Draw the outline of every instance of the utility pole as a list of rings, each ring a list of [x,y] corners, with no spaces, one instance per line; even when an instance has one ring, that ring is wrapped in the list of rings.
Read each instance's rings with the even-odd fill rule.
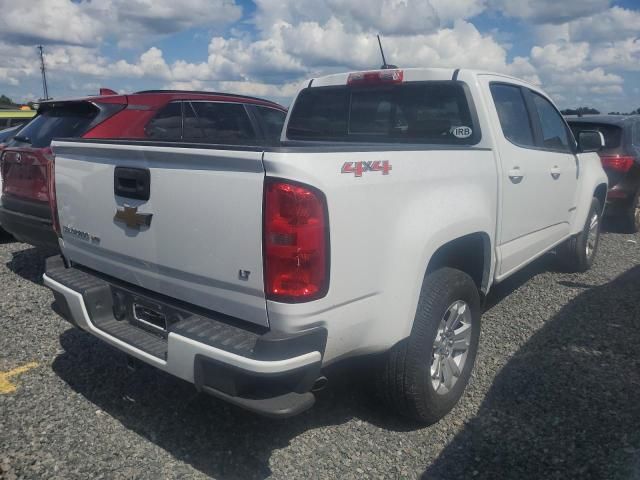
[[[41,66],[41,70],[43,90],[44,95],[42,100],[49,100],[49,97],[46,76],[46,69],[44,59],[44,48],[41,44],[37,48],[39,51]]]

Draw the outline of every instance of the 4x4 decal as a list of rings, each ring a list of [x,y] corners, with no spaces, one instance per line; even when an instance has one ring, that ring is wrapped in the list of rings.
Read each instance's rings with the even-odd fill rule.
[[[387,159],[383,161],[376,161],[354,162],[345,162],[342,167],[341,173],[353,173],[355,177],[362,177],[363,173],[371,171],[374,172],[382,172],[382,175],[389,175],[389,173],[392,169],[392,166]]]

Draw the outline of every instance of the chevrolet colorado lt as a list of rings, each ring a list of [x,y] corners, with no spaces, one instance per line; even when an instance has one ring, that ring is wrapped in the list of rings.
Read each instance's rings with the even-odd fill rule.
[[[255,412],[273,416],[295,415],[314,404],[314,390],[325,383],[326,367],[341,360],[367,356],[382,400],[395,412],[425,424],[435,422],[455,406],[469,380],[479,344],[482,301],[492,286],[552,249],[567,269],[585,271],[595,259],[608,182],[596,152],[604,144],[600,132],[582,131],[576,141],[556,107],[539,88],[509,76],[461,69],[388,69],[340,74],[312,79],[298,93],[286,119],[279,146],[270,148],[144,141],[61,139],[53,142],[61,256],[49,260],[43,282],[53,291],[59,312],[72,323],[126,353],[191,383],[198,389]]]

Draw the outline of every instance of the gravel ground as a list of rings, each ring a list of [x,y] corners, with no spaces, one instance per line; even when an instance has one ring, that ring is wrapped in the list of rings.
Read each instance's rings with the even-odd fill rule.
[[[547,256],[493,291],[483,322],[480,352],[471,385],[455,410],[436,425],[420,429],[388,415],[363,389],[357,373],[346,374],[322,392],[314,409],[287,421],[266,420],[195,392],[193,387],[146,366],[132,372],[126,369],[122,354],[70,326],[51,311],[52,295],[41,283],[44,254],[24,244],[0,240],[0,373],[36,361],[39,366],[11,380],[18,386],[16,392],[0,395],[0,478],[96,479],[107,478],[336,478],[507,478],[530,479],[555,478],[640,478],[640,317],[638,297],[640,279],[640,236],[608,233],[603,236],[597,263],[589,273],[572,275],[553,272],[553,257]]]

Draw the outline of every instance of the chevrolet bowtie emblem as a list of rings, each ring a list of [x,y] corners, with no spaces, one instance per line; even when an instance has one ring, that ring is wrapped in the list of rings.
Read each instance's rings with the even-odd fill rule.
[[[153,214],[147,214],[137,213],[137,207],[130,207],[125,205],[122,210],[117,210],[117,211],[114,217],[114,221],[124,223],[127,227],[139,230],[143,226],[149,227],[152,219]]]

